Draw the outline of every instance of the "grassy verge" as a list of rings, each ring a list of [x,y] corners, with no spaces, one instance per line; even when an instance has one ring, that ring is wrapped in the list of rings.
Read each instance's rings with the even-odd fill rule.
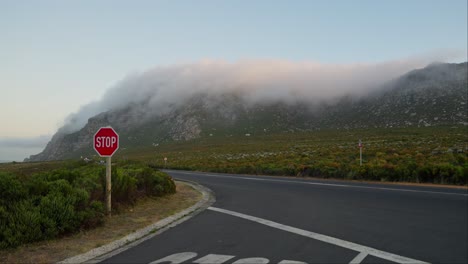
[[[292,176],[390,182],[407,182],[467,186],[468,179],[468,127],[414,127],[413,128],[369,129],[308,131],[274,134],[253,134],[248,137],[207,137],[185,142],[163,142],[158,145],[125,148],[119,152],[116,158],[129,158],[141,160],[160,168],[206,171],[245,174]],[[359,166],[359,153],[358,142],[360,138],[363,142],[363,165]],[[167,156],[167,165],[163,160]]]
[[[150,197],[139,200],[134,206],[129,206],[121,209],[120,213],[106,219],[103,225],[94,229],[57,239],[29,244],[13,249],[4,250],[0,251],[0,263],[52,263],[80,254],[84,253],[92,249],[121,238],[139,229],[149,225],[193,205],[201,199],[201,194],[184,183],[177,182],[177,193],[162,197],[152,198]]]
[[[44,172],[65,167],[69,164],[73,167],[69,161],[49,161],[47,162],[30,162],[28,163],[20,162],[0,163],[0,172],[5,172],[12,173],[16,175],[24,176],[31,175],[35,173]]]

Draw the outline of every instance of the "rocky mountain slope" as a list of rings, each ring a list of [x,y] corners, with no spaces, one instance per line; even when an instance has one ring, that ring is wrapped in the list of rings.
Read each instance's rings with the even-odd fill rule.
[[[419,127],[448,125],[449,126],[467,126],[468,63],[458,64],[432,64],[422,69],[412,71],[389,83],[383,85],[372,94],[359,98],[348,96],[337,98],[336,101],[312,105],[302,102],[291,103],[273,102],[251,105],[247,104],[235,94],[214,95],[200,94],[192,97],[180,106],[175,107],[163,115],[140,113],[143,102],[136,103],[117,109],[102,113],[89,119],[87,124],[79,131],[68,134],[62,129],[57,132],[42,152],[25,160],[34,161],[53,160],[74,157],[84,153],[92,153],[92,137],[99,127],[111,125],[120,135],[122,148],[156,145],[168,141],[185,141],[203,137],[223,137],[256,135],[260,134],[304,130],[370,128]]]

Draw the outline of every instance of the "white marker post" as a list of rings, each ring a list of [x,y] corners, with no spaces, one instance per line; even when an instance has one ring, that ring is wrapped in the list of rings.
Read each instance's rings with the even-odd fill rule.
[[[360,166],[362,166],[362,143],[361,139],[359,139],[359,143],[358,146],[359,144],[360,156]]]
[[[167,157],[165,157],[164,160],[164,168],[168,168],[166,167],[167,161]]]

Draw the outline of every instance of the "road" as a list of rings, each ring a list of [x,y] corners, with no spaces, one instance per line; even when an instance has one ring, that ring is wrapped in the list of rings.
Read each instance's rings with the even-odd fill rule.
[[[220,174],[178,171],[166,171],[175,178],[193,181],[208,187],[215,193],[216,201],[210,208],[177,226],[105,260],[105,263],[178,263],[185,261],[189,263],[375,263],[468,263],[468,195],[466,190],[457,189],[360,183],[275,177]]]

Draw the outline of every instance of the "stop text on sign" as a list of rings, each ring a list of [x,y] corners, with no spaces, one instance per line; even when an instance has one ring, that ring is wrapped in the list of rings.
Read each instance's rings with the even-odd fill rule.
[[[96,144],[95,146],[99,148],[99,147],[103,146],[102,147],[110,148],[116,146],[117,141],[117,137],[108,137],[102,136],[100,137],[96,137]]]
[[[118,135],[112,127],[101,127],[96,133],[93,138],[93,146],[97,153],[102,157],[111,157],[116,151],[119,147],[119,137]]]

